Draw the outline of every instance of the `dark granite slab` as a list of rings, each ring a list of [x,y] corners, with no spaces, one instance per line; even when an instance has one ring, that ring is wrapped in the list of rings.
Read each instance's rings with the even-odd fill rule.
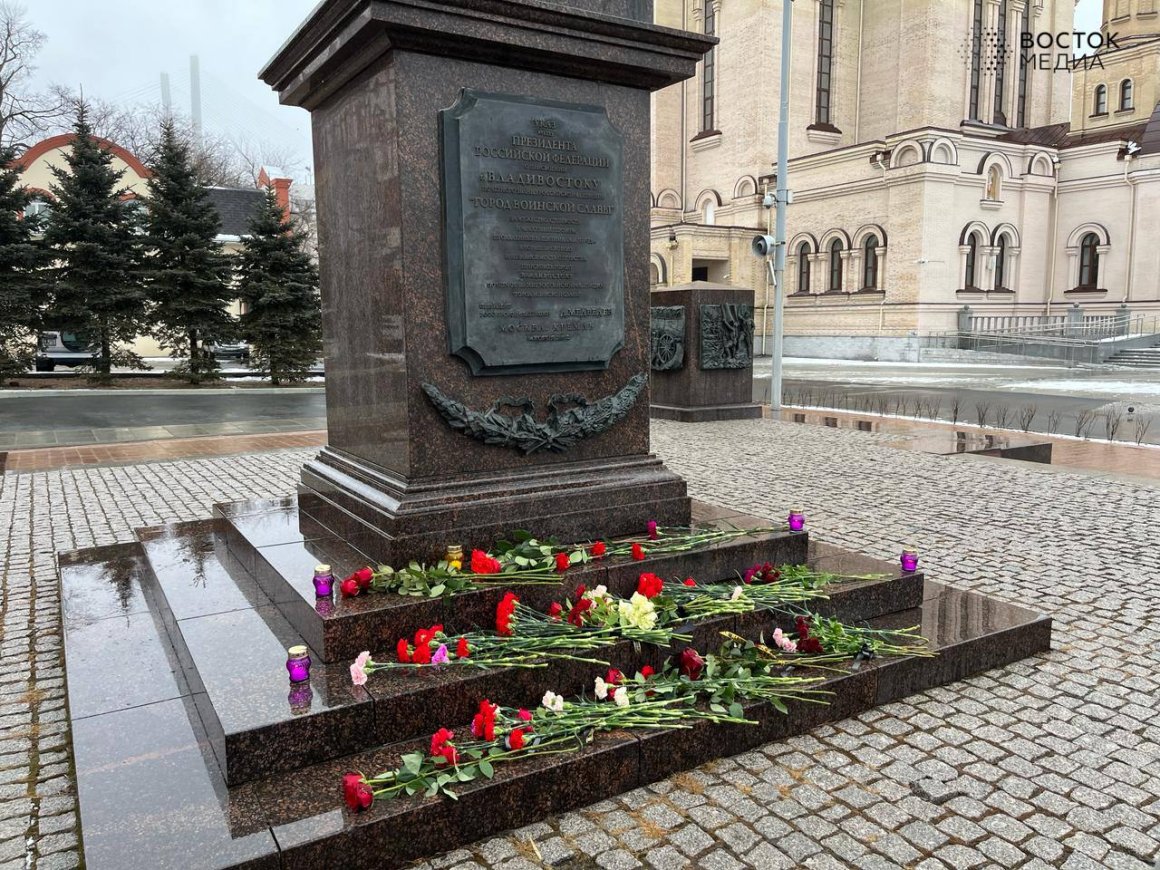
[[[372,745],[374,738],[372,701],[365,690],[352,686],[347,665],[325,665],[314,652],[309,688],[290,685],[285,666],[287,648],[301,641],[293,629],[272,606],[178,621],[179,635],[195,671],[191,676],[201,717],[228,782],[233,785],[272,771],[288,770]]]
[[[179,697],[189,693],[175,653],[160,620],[149,610],[141,578],[149,573],[139,547],[131,544],[93,550],[91,561],[86,561],[84,552],[61,558],[61,579],[65,653],[68,669],[69,710],[73,720]],[[110,663],[125,663],[128,673],[119,678]]]
[[[141,548],[134,544],[119,544],[84,550],[65,552],[58,555],[58,566],[62,581],[61,594],[62,618],[66,625],[88,623],[114,616],[125,616],[146,611],[148,604],[140,582],[140,574],[144,570]]]
[[[88,870],[212,870],[219,868],[274,870],[280,866],[276,843],[259,811],[260,807],[241,789],[227,794],[203,736],[193,728],[186,700],[174,699],[73,721],[72,730],[85,865]],[[110,675],[128,680],[133,676],[123,661],[113,665]]]

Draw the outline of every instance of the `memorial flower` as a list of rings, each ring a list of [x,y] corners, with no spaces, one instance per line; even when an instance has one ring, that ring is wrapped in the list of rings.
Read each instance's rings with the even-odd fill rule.
[[[521,708],[517,714],[517,718],[522,721],[527,722],[532,721],[534,717],[531,711]]]
[[[619,686],[624,680],[624,676],[622,672],[615,668],[610,668],[607,672],[605,680],[610,686]]]
[[[638,587],[637,591],[641,594],[650,599],[661,593],[663,589],[663,580],[655,574],[646,572],[640,575],[638,582]]]
[[[443,665],[449,662],[449,654],[447,645],[442,642],[432,656],[431,663],[434,665]]]
[[[373,791],[361,773],[349,772],[343,775],[343,789],[344,801],[353,812],[360,812],[370,807],[374,799]]]
[[[374,571],[367,566],[356,571],[350,575],[357,583],[362,591],[368,590],[374,577]]]
[[[400,638],[396,646],[397,656],[399,663],[412,663],[411,647],[406,638]]]
[[[702,672],[705,664],[704,660],[694,648],[688,647],[681,652],[679,663],[679,670],[682,675],[687,677],[691,680],[695,681],[700,678]]]
[[[455,656],[459,659],[467,659],[470,655],[470,648],[467,639],[464,637],[460,637],[457,642],[456,651]]]
[[[549,711],[556,713],[562,713],[564,708],[564,701],[563,697],[549,690],[545,694],[542,699],[542,706]]]
[[[645,552],[642,546],[638,543],[634,542],[631,546],[631,558],[636,561],[643,561],[645,558]]]
[[[369,651],[364,651],[359,654],[354,663],[350,666],[350,670],[353,684],[357,686],[365,685],[367,681],[367,674],[365,670],[365,666],[370,659],[370,655]]]
[[[786,652],[797,652],[797,644],[794,640],[783,633],[780,627],[774,629],[772,638],[776,647]]]
[[[657,540],[659,536],[658,533],[658,523],[654,520],[649,520],[647,523],[647,532],[649,540]]]
[[[498,707],[485,699],[480,702],[478,712],[474,717],[470,727],[472,735],[477,738],[491,741],[495,740],[495,724]]]
[[[340,592],[343,597],[354,597],[358,595],[362,589],[355,578],[349,577],[343,580],[340,584]]]
[[[623,708],[628,707],[630,702],[627,689],[622,686],[617,688],[613,694],[613,700],[617,707]]]
[[[502,569],[501,563],[496,559],[485,552],[477,549],[472,551],[471,558],[471,569],[473,573],[485,575],[494,574],[498,574]]]
[[[430,755],[438,763],[442,762],[453,766],[458,764],[459,758],[456,747],[450,742],[455,733],[445,728],[440,728],[432,737],[430,749]]]
[[[559,602],[554,601],[549,605],[548,614],[552,619],[559,619],[563,611],[563,607]]]
[[[619,622],[622,627],[633,627],[646,630],[650,630],[656,627],[658,619],[657,611],[651,600],[640,593],[636,591],[628,601],[621,600],[617,606]]]
[[[512,632],[511,624],[515,609],[520,598],[510,591],[506,593],[497,606],[496,623],[496,630],[502,636],[511,636]]]
[[[591,555],[595,558],[602,558],[606,553],[607,549],[606,544],[602,541],[597,541],[592,546],[590,550]]]
[[[594,694],[597,699],[604,700],[608,697],[608,686],[606,681],[602,677],[597,676],[594,681]]]
[[[507,740],[508,748],[512,751],[518,751],[524,748],[524,729],[518,728],[510,732]]]
[[[696,580],[692,577],[688,577],[683,581],[683,585],[689,587],[695,587],[697,584]]]

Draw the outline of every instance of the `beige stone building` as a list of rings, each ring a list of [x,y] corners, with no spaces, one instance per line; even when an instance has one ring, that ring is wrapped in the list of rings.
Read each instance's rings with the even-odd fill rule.
[[[915,346],[907,337],[955,329],[964,304],[977,316],[1028,318],[1061,315],[1077,301],[1087,316],[1160,312],[1160,248],[1153,231],[1160,212],[1160,8],[1159,0],[1105,0],[1101,33],[1075,36],[1073,0],[795,0],[791,69],[788,241],[785,282],[787,353],[895,357]],[[652,279],[657,287],[704,279],[750,286],[756,290],[758,332],[768,325],[772,296],[763,263],[750,253],[750,240],[773,216],[762,205],[762,194],[775,185],[782,0],[655,0],[657,24],[714,34],[720,41],[692,80],[656,93],[653,100]],[[1075,41],[1097,52],[1069,67]]]

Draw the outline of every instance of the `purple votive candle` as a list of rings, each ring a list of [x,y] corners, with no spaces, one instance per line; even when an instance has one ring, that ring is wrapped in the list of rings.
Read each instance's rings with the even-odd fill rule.
[[[919,559],[916,551],[911,549],[904,549],[900,556],[900,564],[904,572],[916,572]]]
[[[292,715],[302,715],[309,712],[312,704],[313,691],[308,681],[303,683],[292,684],[288,696],[289,707]]]
[[[788,526],[790,531],[802,531],[804,527],[805,519],[804,513],[796,509],[790,511],[787,520]]]
[[[291,683],[300,683],[309,680],[310,674],[311,660],[306,645],[289,647],[286,665]]]
[[[323,564],[315,566],[313,578],[313,583],[317,597],[328,597],[332,594],[332,590],[334,579],[330,566]]]

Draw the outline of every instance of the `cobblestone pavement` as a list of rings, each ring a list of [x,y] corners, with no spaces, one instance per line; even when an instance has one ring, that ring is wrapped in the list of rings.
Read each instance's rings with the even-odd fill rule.
[[[791,503],[806,508],[810,530],[820,539],[890,559],[904,542],[918,545],[931,577],[1050,612],[1056,617],[1055,652],[951,686],[935,689],[799,737],[701,768],[435,859],[423,868],[739,868],[1100,868],[1151,870],[1160,853],[1160,550],[1155,549],[1157,490],[1143,486],[997,460],[933,456],[888,449],[880,435],[763,421],[689,425],[662,422],[654,426],[654,449],[689,480],[691,494],[758,515],[780,518]],[[0,481],[3,640],[0,676],[0,868],[67,868],[79,865],[73,784],[68,764],[54,552],[130,539],[132,527],[207,516],[213,501],[288,493],[308,450],[215,459],[10,475]]]

